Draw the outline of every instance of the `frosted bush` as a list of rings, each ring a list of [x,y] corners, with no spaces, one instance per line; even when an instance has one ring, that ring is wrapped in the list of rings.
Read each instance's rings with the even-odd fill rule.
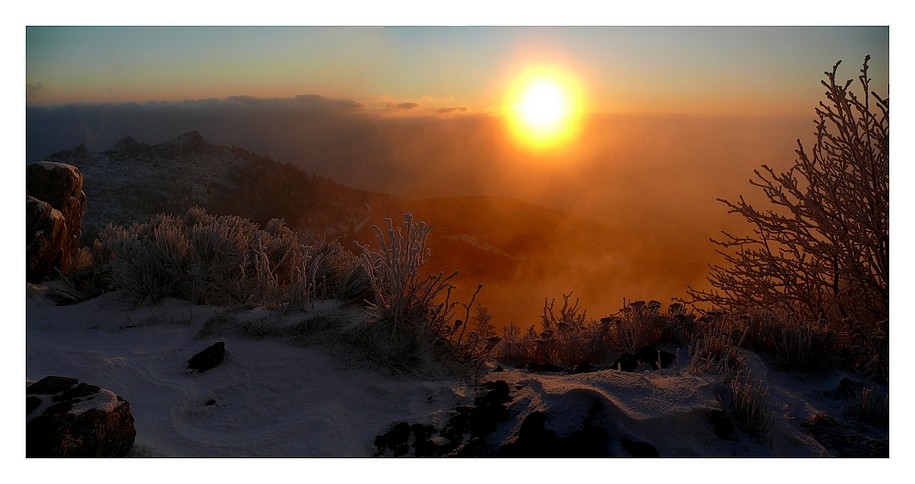
[[[188,244],[183,232],[183,222],[173,217],[160,214],[144,224],[135,224],[128,229],[108,225],[99,234],[101,242],[112,255],[111,269],[113,282],[124,289],[136,303],[146,299],[154,300],[175,293],[186,270]]]
[[[415,222],[411,214],[405,214],[403,226],[395,228],[392,219],[386,219],[386,230],[374,225],[378,247],[374,249],[357,243],[361,251],[361,272],[355,268],[346,275],[345,285],[347,293],[363,291],[366,283],[371,290],[371,298],[365,302],[373,317],[370,323],[359,328],[350,338],[360,347],[370,347],[373,360],[390,367],[409,367],[426,363],[430,354],[435,361],[449,365],[454,363],[472,373],[478,370],[501,339],[494,335],[487,310],[477,307],[475,317],[470,316],[476,297],[483,285],[478,285],[469,302],[460,303],[451,299],[454,286],[449,283],[458,273],[423,274],[420,269],[431,256],[427,243],[431,228],[423,222]],[[463,319],[455,315],[461,306],[464,310]]]
[[[295,310],[307,308],[316,298],[334,298],[348,281],[347,298],[359,293],[358,258],[335,241],[317,241],[308,245],[301,243],[299,235],[278,219],[270,220],[262,230],[248,219],[235,216],[213,216],[197,206],[186,212],[184,216],[156,215],[149,222],[132,225],[128,228],[109,226],[101,231],[97,252],[106,256],[110,262],[114,284],[137,302],[171,296],[186,298],[202,304],[260,306],[275,309]]]
[[[395,228],[392,219],[386,219],[387,227],[385,231],[377,226],[373,226],[379,246],[377,250],[357,243],[360,249],[364,267],[374,294],[374,300],[368,307],[379,320],[391,321],[394,327],[405,324],[417,324],[435,327],[443,325],[453,307],[450,303],[436,304],[436,299],[443,296],[447,297],[453,287],[449,282],[458,273],[431,275],[424,275],[419,271],[422,266],[432,255],[427,246],[427,239],[431,228],[423,222],[414,222],[412,214],[404,214],[404,227]]]

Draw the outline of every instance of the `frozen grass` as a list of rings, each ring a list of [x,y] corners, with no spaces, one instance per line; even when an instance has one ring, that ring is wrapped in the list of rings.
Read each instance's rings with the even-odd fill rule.
[[[750,371],[739,370],[735,375],[728,377],[728,385],[731,411],[736,418],[747,430],[750,434],[762,441],[771,442],[774,413],[768,409],[768,388],[760,380],[753,378]]]
[[[539,331],[532,325],[525,331],[513,323],[503,329],[502,339],[495,353],[496,359],[509,365],[520,366],[530,363],[550,363],[568,365],[583,363],[599,364],[609,362],[613,356],[625,352],[635,353],[643,347],[679,346],[688,342],[696,327],[695,316],[687,313],[681,303],[673,303],[665,314],[660,311],[661,305],[658,301],[636,301],[626,304],[618,313],[596,320],[588,318],[578,299],[571,303],[571,293],[563,296],[562,306],[557,309],[556,300],[545,300]]]
[[[312,308],[316,301],[331,299],[367,307],[370,317],[363,328],[353,328],[346,338],[356,346],[376,348],[363,353],[382,362],[447,358],[478,369],[489,357],[515,367],[537,362],[566,365],[608,363],[614,356],[648,347],[687,347],[688,371],[727,374],[740,370],[740,348],[767,355],[779,369],[814,372],[836,367],[852,369],[862,377],[885,381],[888,374],[888,325],[857,324],[850,321],[807,320],[791,312],[755,310],[737,314],[706,310],[700,317],[681,302],[672,302],[664,312],[660,301],[627,301],[617,313],[594,321],[571,293],[562,296],[562,303],[545,298],[539,329],[532,325],[526,331],[512,323],[496,335],[487,309],[473,304],[483,286],[478,286],[468,303],[452,300],[452,280],[458,272],[427,274],[421,270],[432,254],[427,244],[431,227],[405,213],[402,227],[388,219],[386,228],[375,227],[377,246],[358,246],[357,256],[335,241],[319,240],[306,242],[280,220],[271,220],[263,228],[241,217],[213,215],[194,207],[181,216],[160,214],[146,222],[126,227],[106,226],[92,250],[82,250],[67,280],[74,293],[96,293],[107,287],[120,287],[137,305],[169,296],[201,303],[233,307],[257,307],[288,312]],[[252,336],[271,335],[271,328],[248,325]],[[386,349],[391,353],[387,356],[374,353]]]
[[[166,296],[184,298],[198,303],[231,306],[260,306],[272,309],[299,310],[307,308],[317,299],[341,298],[349,301],[365,295],[366,277],[359,269],[360,260],[335,241],[318,240],[307,244],[280,220],[272,220],[262,229],[248,219],[232,216],[214,216],[195,206],[182,217],[162,214],[154,216],[150,221],[125,227],[109,226],[102,230],[95,251],[97,272],[110,271],[111,286],[121,288],[135,302],[154,301]]]
[[[430,227],[406,213],[403,227],[395,227],[390,218],[385,231],[376,226],[377,247],[358,245],[359,256],[343,248],[338,241],[319,240],[308,242],[278,219],[271,220],[262,228],[249,220],[234,216],[215,216],[196,206],[181,216],[158,214],[146,222],[124,227],[110,225],[103,230],[92,254],[94,262],[85,264],[87,272],[109,274],[108,288],[120,288],[135,305],[153,302],[168,296],[203,304],[291,312],[312,309],[318,300],[337,300],[347,304],[364,304],[370,315],[364,324],[348,330],[341,336],[370,359],[390,367],[405,368],[425,362],[447,360],[478,370],[500,338],[494,336],[486,309],[473,307],[480,285],[468,304],[451,300],[451,280],[456,274],[425,274],[420,270],[431,254],[426,244]],[[241,325],[223,315],[215,317],[204,327],[204,333],[226,330],[257,338],[280,336],[302,338],[322,326],[318,320],[281,328],[269,321],[248,321]]]

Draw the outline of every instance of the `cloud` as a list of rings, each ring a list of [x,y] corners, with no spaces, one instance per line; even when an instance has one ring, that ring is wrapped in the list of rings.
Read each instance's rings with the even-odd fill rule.
[[[44,86],[42,82],[37,82],[35,83],[27,83],[26,88],[26,92],[27,96],[34,96],[44,89]]]
[[[420,107],[420,104],[413,102],[402,102],[400,103],[389,103],[385,106],[387,111],[403,111],[412,110]]]
[[[465,106],[455,106],[451,107],[443,107],[438,109],[437,112],[440,114],[447,114],[455,112],[467,112],[469,108]]]

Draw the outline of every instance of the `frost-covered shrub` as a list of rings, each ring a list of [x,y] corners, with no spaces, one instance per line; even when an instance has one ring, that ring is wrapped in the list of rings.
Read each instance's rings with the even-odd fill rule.
[[[889,334],[888,321],[884,321],[880,325],[874,326],[865,322],[853,320],[846,320],[835,323],[836,329],[837,348],[839,363],[856,372],[863,378],[884,382],[888,382],[889,374]]]
[[[76,298],[90,298],[103,294],[111,284],[111,261],[110,254],[99,250],[92,250],[82,246],[73,256],[73,261],[69,270],[61,274],[63,280],[69,284],[73,291]]]
[[[360,262],[347,267],[342,276],[338,290],[337,299],[347,304],[372,304],[374,293],[372,285],[365,268]]]
[[[412,214],[404,214],[404,226],[395,228],[392,219],[386,219],[387,227],[384,231],[377,226],[373,226],[378,244],[377,250],[359,244],[364,267],[374,293],[374,301],[368,306],[378,320],[393,321],[394,331],[400,325],[425,325],[431,327],[438,327],[444,324],[453,306],[448,300],[453,287],[449,282],[457,273],[424,274],[419,270],[432,255],[426,244],[431,227],[422,222],[414,222]],[[447,298],[445,303],[436,301],[442,297]]]
[[[248,219],[235,216],[214,216],[195,206],[182,216],[157,215],[148,222],[134,225],[127,228],[110,226],[102,230],[96,252],[109,258],[114,284],[136,301],[153,300],[165,296],[186,298],[202,304],[263,306],[272,309],[304,309],[317,298],[335,298],[360,263],[360,259],[344,249],[338,242],[317,241],[309,245],[301,243],[299,235],[287,227],[281,219],[270,220],[263,229]],[[359,291],[354,288],[349,288],[348,297]]]
[[[696,330],[694,317],[686,312],[681,303],[672,303],[668,309],[667,314],[663,314],[660,310],[662,306],[659,301],[653,300],[646,302],[642,300],[636,300],[624,305],[613,319],[619,348],[625,351],[634,352],[641,348],[648,346],[655,347],[666,344],[680,345],[686,343],[694,335]]]
[[[688,350],[688,363],[687,370],[692,373],[699,373],[728,374],[742,367],[745,358],[740,354],[740,349],[743,342],[742,335],[736,338],[734,333],[727,331],[717,326],[707,330],[690,342]]]
[[[577,364],[584,362],[600,362],[607,359],[612,346],[611,321],[608,317],[599,322],[587,319],[585,310],[581,308],[577,298],[574,303],[570,304],[571,293],[563,295],[563,305],[556,311],[555,300],[545,299],[538,332],[533,325],[523,331],[514,322],[503,328],[501,340],[495,352],[495,356],[498,361],[515,366],[520,366],[531,363]]]
[[[503,327],[501,341],[498,346],[495,353],[495,358],[499,361],[506,364],[518,367],[522,366],[535,360],[534,347],[537,334],[532,324],[525,332],[516,323],[512,322],[508,325]]]
[[[110,225],[100,231],[99,238],[104,249],[112,255],[111,267],[113,284],[123,288],[137,302],[147,299],[154,300],[164,296],[173,295],[177,292],[186,271],[188,243],[183,231],[183,221],[168,215],[156,215],[148,223],[135,224],[127,229]]]
[[[783,369],[805,371],[817,371],[828,367],[837,359],[837,336],[826,320],[812,321],[805,321],[795,314],[782,311],[774,312],[754,311],[737,318],[735,323],[739,330],[747,332],[746,347],[759,353],[773,355],[778,366]]]
[[[804,147],[799,139],[796,159],[787,171],[779,172],[763,164],[750,182],[765,198],[763,204],[754,204],[740,196],[736,201],[719,200],[748,223],[745,234],[722,233],[723,239],[715,242],[725,263],[712,266],[708,278],[712,290],[687,290],[693,302],[712,306],[736,314],[757,311],[790,313],[809,328],[787,324],[767,345],[779,344],[778,352],[790,366],[807,367],[823,358],[817,347],[827,347],[833,339],[845,363],[863,375],[884,380],[888,377],[889,287],[889,100],[872,91],[866,56],[855,89],[852,78],[843,82],[837,78],[838,62],[824,75],[825,98],[815,110],[816,138],[811,147]]]
[[[244,282],[249,270],[257,264],[252,247],[256,242],[255,234],[258,229],[256,225],[242,217],[225,216],[212,218],[208,223],[197,223],[187,229],[186,233],[189,240],[192,257],[189,269],[190,298],[199,303],[222,304],[233,304],[246,303]]]
[[[724,238],[716,243],[726,263],[712,266],[708,280],[714,289],[709,291],[688,290],[694,301],[706,303],[737,313],[754,308],[787,310],[809,321],[850,319],[866,322],[874,328],[885,326],[889,313],[889,101],[871,90],[867,55],[859,78],[859,94],[855,94],[851,78],[844,83],[837,79],[838,62],[821,82],[826,89],[826,98],[816,109],[816,142],[807,150],[798,139],[797,159],[787,171],[779,173],[764,164],[750,183],[767,198],[762,205],[753,204],[741,197],[736,201],[719,200],[749,223],[746,235],[722,234]]]
[[[752,311],[741,314],[734,314],[712,310],[694,323],[695,334],[690,343],[691,367],[700,366],[706,371],[713,371],[716,366],[728,366],[733,368],[737,347],[749,350],[766,357],[775,366],[784,370],[814,372],[833,367],[840,361],[841,353],[840,332],[826,321],[805,321],[795,314],[784,311]]]
[[[478,286],[469,303],[460,303],[451,299],[454,286],[449,283],[458,273],[424,274],[421,269],[431,256],[427,243],[431,228],[423,222],[415,222],[411,214],[405,214],[403,227],[395,227],[391,219],[386,219],[387,225],[385,231],[374,225],[378,248],[360,245],[362,273],[354,268],[344,279],[345,292],[353,295],[365,292],[365,282],[372,291],[369,299],[364,299],[373,317],[371,321],[354,331],[351,340],[357,342],[373,341],[372,350],[363,352],[373,354],[373,359],[387,365],[404,365],[403,358],[418,362],[428,360],[428,354],[436,361],[461,364],[473,372],[492,351],[499,339],[493,334],[488,313],[478,308],[475,323],[471,329],[470,314],[474,301],[482,286]],[[460,306],[464,308],[463,320],[456,315]]]

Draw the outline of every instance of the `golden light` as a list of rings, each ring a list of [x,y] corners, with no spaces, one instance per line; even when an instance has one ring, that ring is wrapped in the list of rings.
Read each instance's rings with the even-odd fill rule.
[[[509,119],[511,130],[516,140],[523,145],[537,149],[543,149],[563,145],[575,137],[579,130],[583,107],[582,93],[579,83],[569,74],[555,68],[533,68],[521,74],[511,87],[508,95]]]

